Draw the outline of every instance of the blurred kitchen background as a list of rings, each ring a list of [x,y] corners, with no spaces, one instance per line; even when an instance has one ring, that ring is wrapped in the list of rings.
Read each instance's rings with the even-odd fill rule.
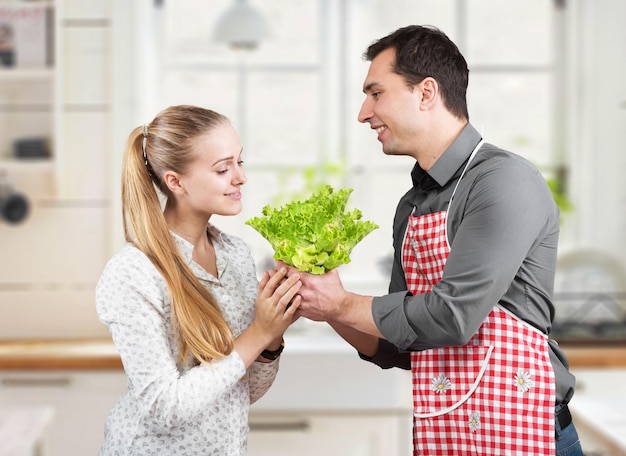
[[[271,263],[271,248],[261,236],[243,223],[269,203],[279,203],[320,181],[354,188],[351,204],[381,226],[354,249],[352,263],[339,269],[347,289],[376,296],[386,292],[391,251],[391,225],[397,200],[410,186],[411,159],[384,156],[373,132],[355,120],[363,97],[361,86],[369,64],[360,57],[370,42],[406,24],[430,24],[441,28],[457,43],[470,65],[469,118],[488,141],[529,158],[543,171],[562,210],[562,229],[555,295],[557,311],[553,336],[565,347],[580,384],[571,406],[588,455],[626,454],[626,271],[626,28],[626,0],[0,0],[0,456],[12,445],[25,447],[22,454],[77,455],[95,454],[101,442],[105,416],[126,383],[106,328],[98,322],[94,305],[94,286],[106,261],[123,243],[119,181],[121,157],[129,130],[152,119],[160,109],[173,104],[197,104],[227,114],[241,135],[248,182],[244,188],[244,211],[237,217],[213,219],[214,224],[248,241],[260,272]],[[250,455],[318,455],[325,454],[390,456],[410,454],[411,401],[408,373],[382,370],[363,362],[322,324],[301,321],[290,330],[278,380],[269,394],[251,409]]]

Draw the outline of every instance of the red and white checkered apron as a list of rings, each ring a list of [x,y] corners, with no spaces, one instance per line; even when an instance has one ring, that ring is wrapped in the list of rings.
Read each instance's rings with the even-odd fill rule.
[[[554,409],[555,401],[555,383],[546,336],[499,306],[495,306],[471,340],[464,346],[439,348],[411,353],[414,409],[414,455],[555,455]],[[429,292],[441,278],[450,249],[446,233],[447,211],[410,217],[403,244],[402,261],[409,290],[414,294]]]

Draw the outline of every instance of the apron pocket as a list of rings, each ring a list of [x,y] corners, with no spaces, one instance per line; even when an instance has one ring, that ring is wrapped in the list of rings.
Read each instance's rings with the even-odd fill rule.
[[[459,347],[447,347],[416,352],[411,355],[413,365],[419,365],[420,369],[413,369],[414,417],[423,418],[438,416],[448,413],[457,408],[469,399],[479,385],[490,361],[494,346],[466,346]]]

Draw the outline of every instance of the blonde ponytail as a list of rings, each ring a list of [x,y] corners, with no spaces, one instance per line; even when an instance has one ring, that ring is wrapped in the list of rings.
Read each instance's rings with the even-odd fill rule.
[[[179,346],[179,360],[184,363],[189,353],[202,362],[223,358],[233,350],[233,336],[214,297],[198,280],[184,261],[168,229],[157,192],[157,188],[168,198],[167,188],[161,184],[160,178],[167,169],[183,173],[191,159],[186,147],[191,139],[228,120],[221,115],[212,111],[192,106],[173,106],[162,111],[147,127],[147,136],[143,127],[134,128],[129,137],[123,161],[122,182],[122,205],[125,240],[133,243],[148,257],[163,276],[171,296],[173,325]]]

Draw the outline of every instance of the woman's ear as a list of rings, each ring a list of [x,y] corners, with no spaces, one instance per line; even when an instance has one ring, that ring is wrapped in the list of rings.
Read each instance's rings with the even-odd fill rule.
[[[174,194],[179,194],[185,190],[179,178],[178,174],[172,171],[166,171],[163,176],[163,181],[167,188]]]

